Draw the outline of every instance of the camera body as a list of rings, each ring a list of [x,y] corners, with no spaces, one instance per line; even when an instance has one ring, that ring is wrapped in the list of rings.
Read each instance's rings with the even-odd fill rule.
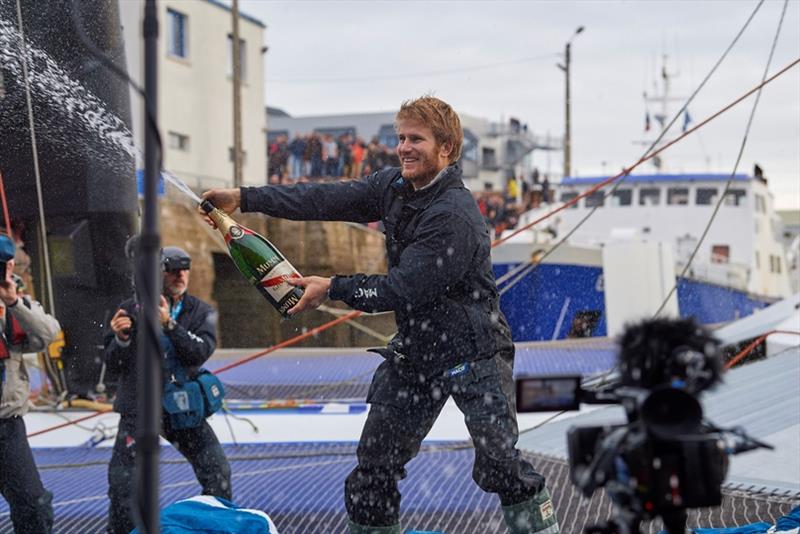
[[[676,388],[662,388],[654,391],[623,391],[622,403],[632,406],[627,423],[611,426],[572,427],[568,432],[567,439],[571,481],[589,498],[598,487],[605,486],[612,500],[625,504],[629,511],[644,519],[676,513],[687,508],[718,506],[722,500],[721,487],[728,467],[728,459],[724,441],[715,430],[702,424],[702,412],[700,404],[694,396]]]
[[[137,323],[141,307],[135,295],[134,298],[120,305],[120,309],[124,310],[126,314],[131,320],[131,326],[126,333],[131,336],[135,340]]]
[[[573,410],[584,404],[617,404],[624,408],[627,420],[613,425],[572,427],[566,434],[571,480],[587,498],[603,486],[614,504],[615,517],[604,527],[589,527],[588,532],[638,534],[641,520],[662,517],[667,533],[684,533],[687,508],[718,506],[722,499],[721,486],[727,472],[729,454],[769,446],[747,437],[740,429],[723,430],[704,420],[699,394],[719,382],[722,365],[718,341],[691,320],[656,319],[629,326],[620,338],[618,364],[612,379],[610,371],[594,388],[584,387],[581,376],[522,377],[517,380],[517,406],[519,412]],[[741,440],[732,447],[729,438],[733,435]]]

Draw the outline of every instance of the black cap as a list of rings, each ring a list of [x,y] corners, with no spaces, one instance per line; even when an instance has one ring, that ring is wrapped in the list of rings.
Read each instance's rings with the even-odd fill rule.
[[[186,251],[178,247],[170,246],[162,248],[161,258],[162,266],[164,271],[186,270],[190,269],[191,262],[191,258]]]

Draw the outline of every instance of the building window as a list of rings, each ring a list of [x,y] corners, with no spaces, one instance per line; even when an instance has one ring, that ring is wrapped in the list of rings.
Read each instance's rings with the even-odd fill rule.
[[[170,131],[168,134],[168,144],[169,148],[186,152],[190,151],[189,150],[189,136],[175,132]]]
[[[587,208],[602,207],[604,204],[604,193],[600,191],[597,191],[585,197],[585,207]]]
[[[632,203],[632,190],[628,189],[619,189],[621,190],[614,191],[611,196],[610,201],[610,206],[630,206]]]
[[[486,147],[482,147],[482,166],[485,168],[493,168],[497,167],[497,160],[495,150],[492,148]]]
[[[240,38],[239,41],[240,73],[240,78],[243,82],[247,80],[247,60],[246,62],[247,52],[246,42]],[[233,77],[233,35],[228,34],[227,39],[228,55],[227,53],[228,63],[228,76]]]
[[[781,273],[781,260],[780,256],[776,255],[775,258],[775,272],[779,274]]]
[[[578,193],[572,192],[565,192],[561,194],[560,199],[561,203],[566,203],[574,199],[578,196]],[[570,206],[571,209],[575,209],[579,206],[577,202]]]
[[[729,263],[730,255],[730,249],[729,245],[712,245],[711,262],[717,264],[724,264]]]
[[[176,57],[183,58],[188,58],[188,18],[186,15],[168,8],[167,13],[168,23],[167,36],[168,40],[167,45],[169,54]]]
[[[710,205],[715,203],[717,198],[718,192],[717,188],[698,188],[696,191],[696,205]]]
[[[644,188],[640,190],[640,194],[639,205],[646,206],[655,206],[659,205],[660,199],[660,188]]]
[[[234,151],[233,147],[229,147],[229,161],[232,162],[234,161]],[[242,165],[246,164],[247,158],[247,151],[243,150],[242,151]]]
[[[755,268],[758,270],[760,270],[760,255],[759,251],[755,251]]]
[[[744,200],[746,196],[745,190],[741,189],[731,189],[726,193],[725,200],[725,205],[730,206],[740,206],[744,205]]]
[[[330,136],[337,140],[344,136],[349,136],[354,139],[356,135],[356,128],[351,126],[347,127],[333,127],[315,128],[313,131],[321,136],[331,135]]]
[[[471,131],[465,128],[463,132],[463,137],[461,157],[464,161],[474,162],[477,165],[478,159],[478,154],[479,140]]]
[[[393,149],[397,147],[399,143],[397,134],[395,128],[393,124],[384,124],[379,128],[378,135],[378,143],[383,145],[389,148]]]
[[[688,205],[689,201],[689,192],[688,188],[681,188],[673,187],[667,189],[667,205]]]

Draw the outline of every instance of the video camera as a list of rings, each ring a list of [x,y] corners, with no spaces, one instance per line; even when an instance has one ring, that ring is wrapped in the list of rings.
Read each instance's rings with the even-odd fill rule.
[[[721,429],[704,419],[699,393],[719,383],[722,365],[718,341],[691,320],[654,319],[628,327],[620,339],[617,370],[591,383],[576,376],[523,377],[516,380],[518,412],[577,410],[581,404],[618,404],[624,408],[628,421],[613,425],[573,427],[566,433],[571,480],[587,498],[599,487],[605,487],[614,507],[613,517],[607,524],[587,527],[585,532],[637,534],[641,521],[661,517],[667,534],[685,533],[687,509],[721,505],[721,486],[727,472],[729,455],[761,447],[773,448],[746,435],[741,428]]]

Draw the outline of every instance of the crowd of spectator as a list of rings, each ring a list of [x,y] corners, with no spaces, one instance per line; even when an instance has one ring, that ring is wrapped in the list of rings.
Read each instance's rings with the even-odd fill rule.
[[[507,178],[505,190],[499,191],[494,189],[492,183],[486,183],[483,191],[473,193],[479,208],[485,219],[487,226],[494,231],[494,236],[500,236],[503,231],[515,229],[518,223],[519,215],[527,211],[552,202],[553,195],[547,175],[541,178],[538,168],[534,168],[528,180],[525,176]]]
[[[367,143],[360,137],[345,133],[336,137],[330,134],[314,132],[309,134],[296,133],[290,141],[286,135],[277,135],[269,145],[268,174],[270,184],[289,184],[299,182],[327,180],[356,179],[386,168],[400,166],[399,159],[394,149],[380,143],[378,138],[374,137]],[[504,190],[496,190],[491,183],[486,183],[483,191],[472,192],[489,228],[498,236],[505,230],[514,229],[517,225],[520,214],[552,200],[552,193],[547,175],[541,176],[537,167],[528,176],[508,177]]]
[[[277,136],[268,146],[269,160],[268,174],[270,183],[275,184],[314,180],[323,178],[346,179],[356,179],[387,167],[399,166],[399,159],[393,149],[380,143],[377,137],[372,138],[368,144],[362,138],[345,133],[336,137],[332,135],[314,132],[306,135],[298,133],[290,141],[286,135]]]

